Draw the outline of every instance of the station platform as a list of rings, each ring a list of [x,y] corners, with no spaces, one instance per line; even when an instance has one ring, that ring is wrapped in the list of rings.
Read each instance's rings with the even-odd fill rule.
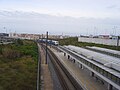
[[[71,74],[77,81],[80,85],[82,85],[83,88],[87,90],[107,90],[107,87],[102,83],[94,77],[90,76],[90,71],[89,73],[86,69],[85,71],[86,68],[83,69],[79,68],[77,64],[73,62],[73,60],[68,59],[66,56],[65,57],[63,52],[60,52],[52,48],[48,48],[51,49],[58,58],[59,59],[62,64],[63,62],[63,64]]]

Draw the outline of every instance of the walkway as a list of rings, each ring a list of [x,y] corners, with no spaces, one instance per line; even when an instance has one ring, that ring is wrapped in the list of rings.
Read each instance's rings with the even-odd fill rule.
[[[40,55],[41,53],[40,57],[41,55],[41,90],[53,90],[53,83],[50,72],[48,66],[48,64],[45,64],[45,53],[43,49],[43,47],[42,49],[40,45],[39,44]]]

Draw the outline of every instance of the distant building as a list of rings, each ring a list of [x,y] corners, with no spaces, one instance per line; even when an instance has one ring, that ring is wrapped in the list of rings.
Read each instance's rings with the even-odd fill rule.
[[[10,33],[10,37],[13,38],[25,39],[34,40],[38,39],[42,36],[41,35],[37,34],[24,34],[26,33],[22,34],[12,33]]]
[[[8,44],[13,42],[15,40],[11,38],[10,39],[9,34],[5,33],[0,33],[0,44]]]
[[[35,40],[39,39],[46,38],[46,34],[27,34],[23,33],[23,34],[14,33],[10,33],[10,37],[13,38],[27,39],[31,40]],[[60,39],[69,38],[71,36],[65,35],[66,36],[58,35],[48,35],[48,38],[51,39]]]
[[[118,39],[118,36],[111,36],[111,39],[116,39],[114,40]]]
[[[9,37],[9,34],[5,33],[0,33],[0,37]]]
[[[105,39],[110,39],[110,35],[99,35],[98,38]]]
[[[48,38],[53,39],[62,39],[64,38],[60,35],[48,35]]]
[[[81,37],[78,37],[78,42],[82,42],[93,43],[106,45],[117,46],[119,45],[120,47],[120,39],[119,41],[116,39],[111,39],[114,37],[111,38],[107,36],[101,36],[97,38]],[[115,38],[117,38],[116,36]],[[119,43],[118,44],[118,42],[119,42]]]

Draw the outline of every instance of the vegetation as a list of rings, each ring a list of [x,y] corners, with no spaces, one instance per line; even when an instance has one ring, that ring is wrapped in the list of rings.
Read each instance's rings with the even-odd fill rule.
[[[76,37],[69,37],[71,38],[67,38],[59,40],[60,45],[73,45],[82,47],[89,46],[95,46],[109,49],[118,50],[120,51],[120,45],[119,47],[107,45],[100,44],[90,43],[82,42],[78,42],[78,38]]]
[[[36,88],[36,81],[37,71],[37,67],[38,51],[37,46],[35,42],[26,40],[22,40],[18,39],[19,40],[16,40],[14,44],[4,45],[0,45],[0,90],[35,90]]]

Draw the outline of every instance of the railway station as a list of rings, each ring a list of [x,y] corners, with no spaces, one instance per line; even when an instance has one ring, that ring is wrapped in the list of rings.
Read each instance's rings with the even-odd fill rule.
[[[0,90],[120,90],[120,0],[0,0]]]
[[[70,46],[60,46],[59,49],[63,52],[65,57],[67,57],[67,59],[72,60],[78,68],[84,69],[84,67],[86,71],[86,68],[88,72],[91,72],[88,74],[94,78],[95,78],[100,81],[105,85],[103,86],[106,86],[108,90],[119,90],[120,88],[120,65],[119,67],[120,63],[120,58],[118,58],[108,55],[103,54],[96,52],[86,49],[79,47],[68,45]],[[103,90],[102,88],[101,90]]]
[[[73,60],[69,58],[69,60],[66,56],[65,57],[63,52],[59,52],[55,50],[52,50],[58,58],[60,61],[68,71],[69,73],[70,71],[70,73],[75,79],[83,89],[84,90],[106,90],[107,89],[103,84],[101,81],[97,81],[96,78],[92,78],[89,74],[90,73],[85,71],[88,69],[83,68],[85,69],[81,68],[80,70],[80,65],[78,68],[78,63],[74,63],[74,61]]]

